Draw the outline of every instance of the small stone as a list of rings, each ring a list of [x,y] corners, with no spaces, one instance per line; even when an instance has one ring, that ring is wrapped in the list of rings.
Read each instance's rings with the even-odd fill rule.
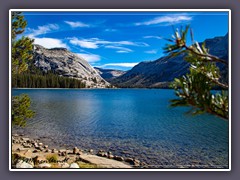
[[[134,159],[134,165],[136,166],[140,166],[140,161],[136,159]]]
[[[66,156],[67,155],[66,150],[59,150],[58,153],[59,156]]]
[[[51,164],[47,163],[41,163],[43,164],[39,164],[38,167],[41,168],[51,168]]]
[[[124,158],[120,156],[114,156],[114,159],[118,161],[124,161]]]
[[[134,162],[133,158],[126,158],[125,161],[132,165],[134,165]]]
[[[111,154],[109,155],[108,156],[109,159],[114,159],[114,155]]]
[[[75,154],[80,151],[79,150],[77,147],[74,147],[73,150],[73,154]]]
[[[82,155],[83,153],[79,151],[79,152],[76,153],[76,155]]]
[[[33,150],[33,153],[35,153],[39,152],[39,150],[35,150],[37,149]]]
[[[58,150],[56,149],[52,149],[52,153],[58,153]]]
[[[31,140],[28,138],[23,138],[25,137],[21,138],[22,141],[26,141],[26,142]]]
[[[16,165],[16,168],[33,168],[33,166],[32,165],[21,160],[19,160]]]
[[[37,148],[39,147],[37,143],[34,143],[34,147]]]
[[[43,143],[38,143],[39,146],[43,146]]]
[[[99,150],[97,154],[97,156],[103,157],[104,156],[104,152],[101,150]]]
[[[79,165],[76,163],[72,163],[69,168],[79,168]]]
[[[31,148],[31,145],[29,144],[25,144],[24,142],[23,147],[26,148]]]
[[[89,153],[93,153],[93,149],[91,149],[90,148]]]
[[[48,147],[48,145],[44,145],[44,148],[47,149]]]
[[[43,151],[45,149],[42,147],[34,147],[38,150]]]
[[[64,162],[61,166],[61,168],[69,168],[69,164],[65,162],[65,164]]]
[[[45,152],[48,153],[52,150],[46,149]]]

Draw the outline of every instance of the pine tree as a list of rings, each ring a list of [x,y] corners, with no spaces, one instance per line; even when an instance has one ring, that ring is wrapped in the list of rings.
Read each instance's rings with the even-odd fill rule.
[[[23,127],[26,125],[26,120],[33,117],[34,116],[34,112],[31,110],[30,109],[31,101],[29,96],[25,94],[23,94],[19,96],[13,96],[12,101],[12,121],[13,125],[15,125]]]
[[[227,61],[219,58],[210,54],[204,43],[200,46],[197,42],[194,41],[193,36],[192,29],[190,34],[192,41],[192,45],[187,47],[186,38],[188,33],[189,27],[188,25],[185,30],[175,30],[173,39],[165,39],[173,43],[167,45],[164,49],[166,54],[167,52],[171,57],[176,56],[183,53],[185,54],[185,60],[190,63],[189,73],[182,77],[175,79],[171,86],[175,89],[175,93],[178,98],[171,100],[171,106],[175,107],[178,106],[190,106],[192,109],[188,112],[194,115],[199,114],[206,112],[215,115],[224,119],[228,119],[228,84],[221,81],[221,77],[219,67],[218,69],[217,63],[224,65],[227,70],[228,65]],[[215,87],[219,87],[222,89],[221,93],[213,93],[212,90]]]
[[[12,50],[11,58],[12,62],[12,74],[14,82],[16,82],[18,87],[18,84],[23,84],[27,85],[27,82],[23,75],[16,81],[16,76],[26,71],[28,68],[27,62],[31,61],[32,58],[33,42],[34,41],[29,38],[24,36],[17,40],[17,35],[22,34],[24,31],[27,24],[27,22],[21,12],[12,12],[11,40],[12,40],[11,44],[12,46],[11,50]],[[25,126],[26,122],[26,120],[33,117],[34,116],[34,112],[30,109],[31,101],[27,94],[23,94],[19,96],[13,96],[12,99],[12,121],[13,125],[24,126]]]

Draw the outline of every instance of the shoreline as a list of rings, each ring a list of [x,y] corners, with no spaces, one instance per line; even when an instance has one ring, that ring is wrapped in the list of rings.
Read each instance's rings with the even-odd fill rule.
[[[12,156],[11,160],[11,164],[12,168],[53,168],[57,169],[74,168],[143,168],[144,163],[142,163],[138,160],[134,158],[124,158],[120,156],[113,155],[111,152],[107,152],[100,150],[95,154],[93,149],[85,150],[80,149],[77,147],[72,148],[74,149],[64,148],[58,149],[50,147],[47,145],[42,143],[40,139],[33,139],[28,137],[23,134],[12,134],[11,154]]]

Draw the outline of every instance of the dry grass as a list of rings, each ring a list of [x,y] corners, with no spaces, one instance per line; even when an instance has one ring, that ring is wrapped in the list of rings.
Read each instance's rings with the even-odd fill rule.
[[[77,162],[80,168],[98,168],[100,167],[94,164],[87,163],[85,162],[80,161],[78,162]]]

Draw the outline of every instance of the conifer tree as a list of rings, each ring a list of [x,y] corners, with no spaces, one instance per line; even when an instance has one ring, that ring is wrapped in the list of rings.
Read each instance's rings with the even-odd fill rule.
[[[166,39],[173,44],[168,44],[164,47],[165,53],[169,54],[169,56],[176,56],[183,53],[185,54],[185,60],[190,64],[189,73],[179,78],[175,78],[174,83],[173,81],[172,86],[175,90],[175,94],[179,98],[171,100],[171,106],[175,107],[178,106],[190,106],[191,108],[189,112],[194,115],[204,113],[206,112],[215,115],[224,119],[228,119],[228,84],[221,81],[221,75],[217,63],[224,65],[227,70],[228,66],[228,62],[224,60],[210,54],[204,43],[200,46],[197,42],[194,41],[193,36],[192,29],[190,33],[192,41],[192,45],[187,47],[186,38],[188,33],[189,27],[188,25],[185,30],[175,30],[173,37],[173,39]],[[219,92],[215,93],[211,90],[216,87],[220,87],[222,89],[220,94]]]
[[[12,64],[12,72],[13,82],[16,82],[16,75],[20,74],[26,71],[28,68],[27,62],[31,60],[32,58],[33,44],[33,40],[27,37],[22,36],[20,39],[17,39],[17,35],[19,35],[23,33],[27,24],[27,22],[21,12],[12,12],[11,21],[12,23],[11,28],[11,48],[12,52],[11,56]],[[12,121],[13,125],[24,126],[26,125],[26,120],[33,117],[34,116],[34,112],[30,109],[31,101],[28,95],[24,94],[23,94],[19,96],[13,96],[12,99]],[[24,78],[23,78],[19,80],[17,78],[17,82],[24,84]],[[26,81],[25,84],[26,86]]]

